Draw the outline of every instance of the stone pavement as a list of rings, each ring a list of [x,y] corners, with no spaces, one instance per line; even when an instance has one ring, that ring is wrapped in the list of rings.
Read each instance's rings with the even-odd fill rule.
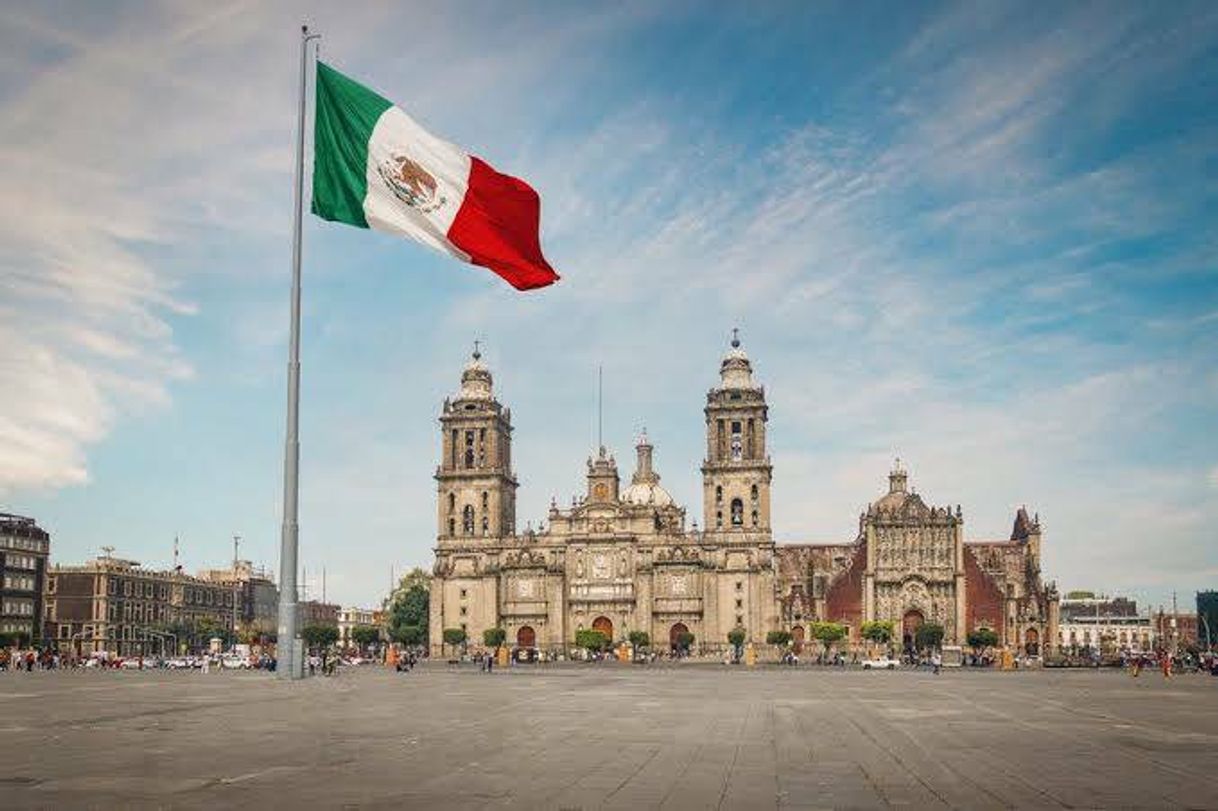
[[[367,667],[291,685],[261,673],[87,672],[0,674],[0,808],[52,807],[315,808],[349,807],[538,808],[1014,808],[1218,807],[1218,678],[1189,674],[1168,682],[1150,671],[1138,679],[1107,671],[893,673],[780,668],[751,671],[707,664],[658,668],[613,664],[522,668],[490,675],[437,663],[404,675]]]

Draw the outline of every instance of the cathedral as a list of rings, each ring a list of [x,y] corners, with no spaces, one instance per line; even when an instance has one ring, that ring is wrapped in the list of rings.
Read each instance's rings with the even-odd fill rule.
[[[706,433],[701,528],[661,485],[648,437],[640,437],[629,483],[624,486],[615,457],[602,446],[587,462],[585,493],[565,509],[553,502],[539,530],[516,531],[516,480],[511,453],[511,413],[494,398],[492,375],[476,349],[462,374],[460,391],[442,405],[441,461],[436,471],[438,533],[431,591],[429,636],[434,655],[440,655],[443,629],[460,628],[478,645],[486,628],[504,628],[510,646],[558,651],[573,646],[577,630],[592,628],[617,643],[634,630],[647,632],[654,646],[675,646],[692,635],[695,650],[710,652],[726,648],[728,632],[740,628],[751,643],[762,644],[768,631],[788,630],[799,647],[816,621],[844,623],[851,644],[858,644],[863,622],[889,621],[906,647],[923,621],[942,625],[945,645],[965,645],[968,632],[987,627],[1006,645],[1033,654],[1055,643],[1058,599],[1053,585],[1040,580],[1040,520],[1019,509],[1010,539],[965,542],[962,507],[930,506],[908,486],[908,474],[898,463],[889,475],[887,490],[860,515],[856,538],[838,544],[775,544],[771,528],[771,465],[767,443],[768,406],[764,387],[756,383],[749,358],[734,336],[704,407]]]

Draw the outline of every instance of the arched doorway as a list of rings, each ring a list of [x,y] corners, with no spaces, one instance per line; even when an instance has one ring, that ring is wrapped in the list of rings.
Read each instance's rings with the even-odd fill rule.
[[[611,620],[604,616],[600,616],[593,621],[592,625],[592,629],[601,632],[606,638],[611,644],[614,640],[613,631],[613,624]]]
[[[516,644],[518,648],[531,648],[535,647],[536,639],[535,630],[531,627],[526,625],[521,627],[518,631],[516,637]]]
[[[679,622],[670,627],[670,649],[673,651],[685,650],[687,646],[683,644],[684,640],[683,635],[689,633],[687,626]]]
[[[1027,654],[1031,656],[1035,656],[1039,654],[1039,636],[1038,631],[1034,628],[1028,628],[1025,634],[1025,649]]]
[[[906,612],[902,621],[902,636],[904,649],[911,652],[915,650],[916,636],[917,630],[925,622],[923,613],[915,609]]]
[[[794,653],[798,654],[802,653],[805,639],[805,629],[798,625],[793,627],[791,631],[792,647]]]

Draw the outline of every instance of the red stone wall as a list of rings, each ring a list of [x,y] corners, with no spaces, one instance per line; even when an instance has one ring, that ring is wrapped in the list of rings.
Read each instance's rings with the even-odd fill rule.
[[[966,544],[964,549],[966,588],[967,612],[966,634],[978,628],[983,620],[988,621],[992,630],[997,632],[1001,642],[1005,642],[1005,622],[1004,613],[1005,595],[997,583],[983,571],[976,558],[974,551]]]
[[[856,546],[847,570],[829,584],[826,594],[826,620],[844,623],[850,626],[852,638],[857,638],[863,618],[863,577],[866,564],[867,547],[865,541]]]

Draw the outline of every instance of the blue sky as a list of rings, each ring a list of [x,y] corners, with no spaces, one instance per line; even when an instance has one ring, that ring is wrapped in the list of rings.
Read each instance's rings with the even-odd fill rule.
[[[543,243],[563,282],[522,296],[487,274],[389,237],[309,219],[305,224],[301,556],[317,594],[323,565],[331,600],[378,603],[393,567],[431,564],[438,405],[454,389],[474,337],[484,340],[500,398],[513,409],[522,524],[582,488],[583,461],[593,444],[596,366],[605,366],[605,438],[629,475],[634,435],[646,425],[666,487],[697,517],[704,400],[732,326],[738,326],[771,402],[775,529],[779,541],[845,541],[898,454],[928,502],[963,504],[970,539],[1004,538],[1019,504],[1039,512],[1046,531],[1045,570],[1063,586],[1129,593],[1157,604],[1218,582],[1218,112],[1218,9],[1212,4],[747,4],[420,4],[109,4],[9,4],[0,45],[0,429],[0,508],[36,516],[52,533],[55,560],[76,563],[106,544],[149,565],[168,565],[177,534],[189,569],[223,563],[240,533],[245,557],[278,569],[297,27],[303,18],[323,33],[322,58],[395,101],[432,130],[534,184],[543,198]]]

